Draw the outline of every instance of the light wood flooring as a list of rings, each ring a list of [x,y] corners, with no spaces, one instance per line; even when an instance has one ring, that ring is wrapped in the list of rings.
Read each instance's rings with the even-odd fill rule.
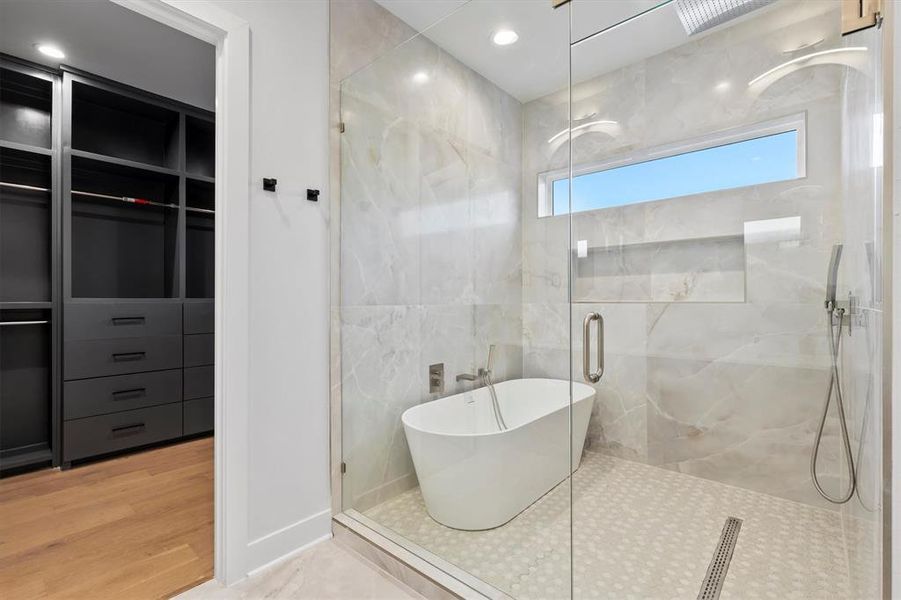
[[[23,600],[43,598],[132,600],[170,597],[213,577],[213,439],[206,438],[82,466],[66,471],[46,470],[0,480],[0,599]]]

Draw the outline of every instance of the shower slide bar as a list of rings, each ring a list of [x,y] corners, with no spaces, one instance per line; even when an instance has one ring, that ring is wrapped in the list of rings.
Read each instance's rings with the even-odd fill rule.
[[[77,195],[141,205],[152,206],[170,209],[177,209],[180,207],[176,204],[155,202],[147,199],[124,196],[118,196],[74,190],[70,193]],[[31,191],[48,192],[52,191],[48,188],[0,181],[0,186]],[[214,210],[192,207],[186,207],[186,211],[191,212],[209,214],[215,214]]]

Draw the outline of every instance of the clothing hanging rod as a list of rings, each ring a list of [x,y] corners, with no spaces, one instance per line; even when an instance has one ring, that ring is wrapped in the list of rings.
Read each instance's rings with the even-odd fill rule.
[[[117,196],[97,193],[72,190],[71,194],[90,197],[148,206],[153,206],[170,209],[177,209],[180,207],[176,204],[166,203],[162,203],[141,198],[137,198],[125,196]],[[215,210],[204,209],[192,207],[185,207],[188,212],[198,212],[214,214]]]
[[[117,201],[133,204],[146,205],[172,209],[179,209],[178,204],[161,203],[141,198],[137,198],[124,196],[118,196],[88,192],[73,190],[71,194]],[[0,181],[0,186],[33,191],[47,192],[51,192],[51,189],[42,187]],[[215,210],[193,207],[186,207],[186,211],[207,214],[215,214]]]
[[[0,186],[18,189],[31,190],[29,191],[51,192],[51,189],[42,187],[14,183],[8,182],[4,182],[0,181]]]
[[[122,202],[133,204],[153,206],[164,208],[175,209],[179,208],[177,204],[161,203],[145,199],[125,196],[120,196],[73,190],[72,189],[71,194],[76,195]]]
[[[34,321],[0,321],[0,326],[11,326],[32,325],[49,324],[50,320],[36,320]]]

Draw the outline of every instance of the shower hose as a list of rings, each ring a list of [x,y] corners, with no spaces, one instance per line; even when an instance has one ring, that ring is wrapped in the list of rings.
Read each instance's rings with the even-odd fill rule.
[[[495,419],[499,431],[504,431],[508,429],[502,414],[494,386],[494,385],[491,379],[490,371],[486,371],[484,378],[490,393],[492,401],[492,406]]]
[[[810,467],[813,484],[820,495],[828,501],[837,504],[847,503],[853,496],[856,488],[856,475],[844,408],[838,361],[840,351],[843,323],[845,315],[844,309],[835,309],[830,303],[827,307],[826,314],[831,360],[831,370],[827,393],[812,452]],[[833,390],[838,414],[846,465],[848,472],[848,488],[845,494],[838,497],[831,496],[821,486],[818,478],[816,466],[825,423],[831,401],[833,397]],[[833,317],[837,317],[837,333],[833,322]]]

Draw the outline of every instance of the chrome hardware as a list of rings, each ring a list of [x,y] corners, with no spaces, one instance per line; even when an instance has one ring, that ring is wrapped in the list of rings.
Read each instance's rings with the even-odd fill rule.
[[[479,369],[479,374],[484,377],[490,377],[493,373],[493,364],[496,345],[492,344],[489,347],[486,369]]]
[[[503,417],[500,406],[492,379],[493,372],[492,370],[496,346],[492,344],[489,348],[486,367],[478,369],[476,374],[466,373],[456,375],[456,381],[482,381],[484,385],[488,388],[491,398],[492,408],[497,426],[500,432],[508,428]],[[469,398],[466,403],[472,404],[475,399]]]
[[[429,366],[428,374],[429,380],[429,393],[434,393],[443,394],[445,389],[444,382],[444,363],[437,363]]]
[[[834,244],[827,274],[825,307],[831,362],[831,367],[826,397],[811,453],[810,470],[812,482],[817,492],[826,500],[835,504],[843,504],[851,500],[857,490],[856,467],[846,420],[840,367],[841,345],[843,330],[846,320],[851,335],[851,322],[849,318],[857,309],[857,299],[849,293],[849,299],[847,303],[837,301],[838,274],[843,244]],[[820,449],[825,424],[834,396],[835,402],[835,409],[840,427],[842,447],[848,482],[846,492],[832,497],[820,484],[817,469],[818,454]]]
[[[455,377],[457,382],[462,381],[479,381],[491,376],[492,372],[490,369],[483,368],[479,368],[475,374],[471,373],[467,373],[459,374]],[[491,359],[489,353],[489,365]],[[492,349],[495,346],[491,346]]]
[[[598,312],[590,312],[586,316],[583,322],[583,376],[585,380],[596,384],[602,377],[604,373],[604,323],[603,318]],[[590,326],[592,321],[598,321],[597,330],[598,330],[597,345],[597,357],[596,370],[591,373],[590,360]]]

